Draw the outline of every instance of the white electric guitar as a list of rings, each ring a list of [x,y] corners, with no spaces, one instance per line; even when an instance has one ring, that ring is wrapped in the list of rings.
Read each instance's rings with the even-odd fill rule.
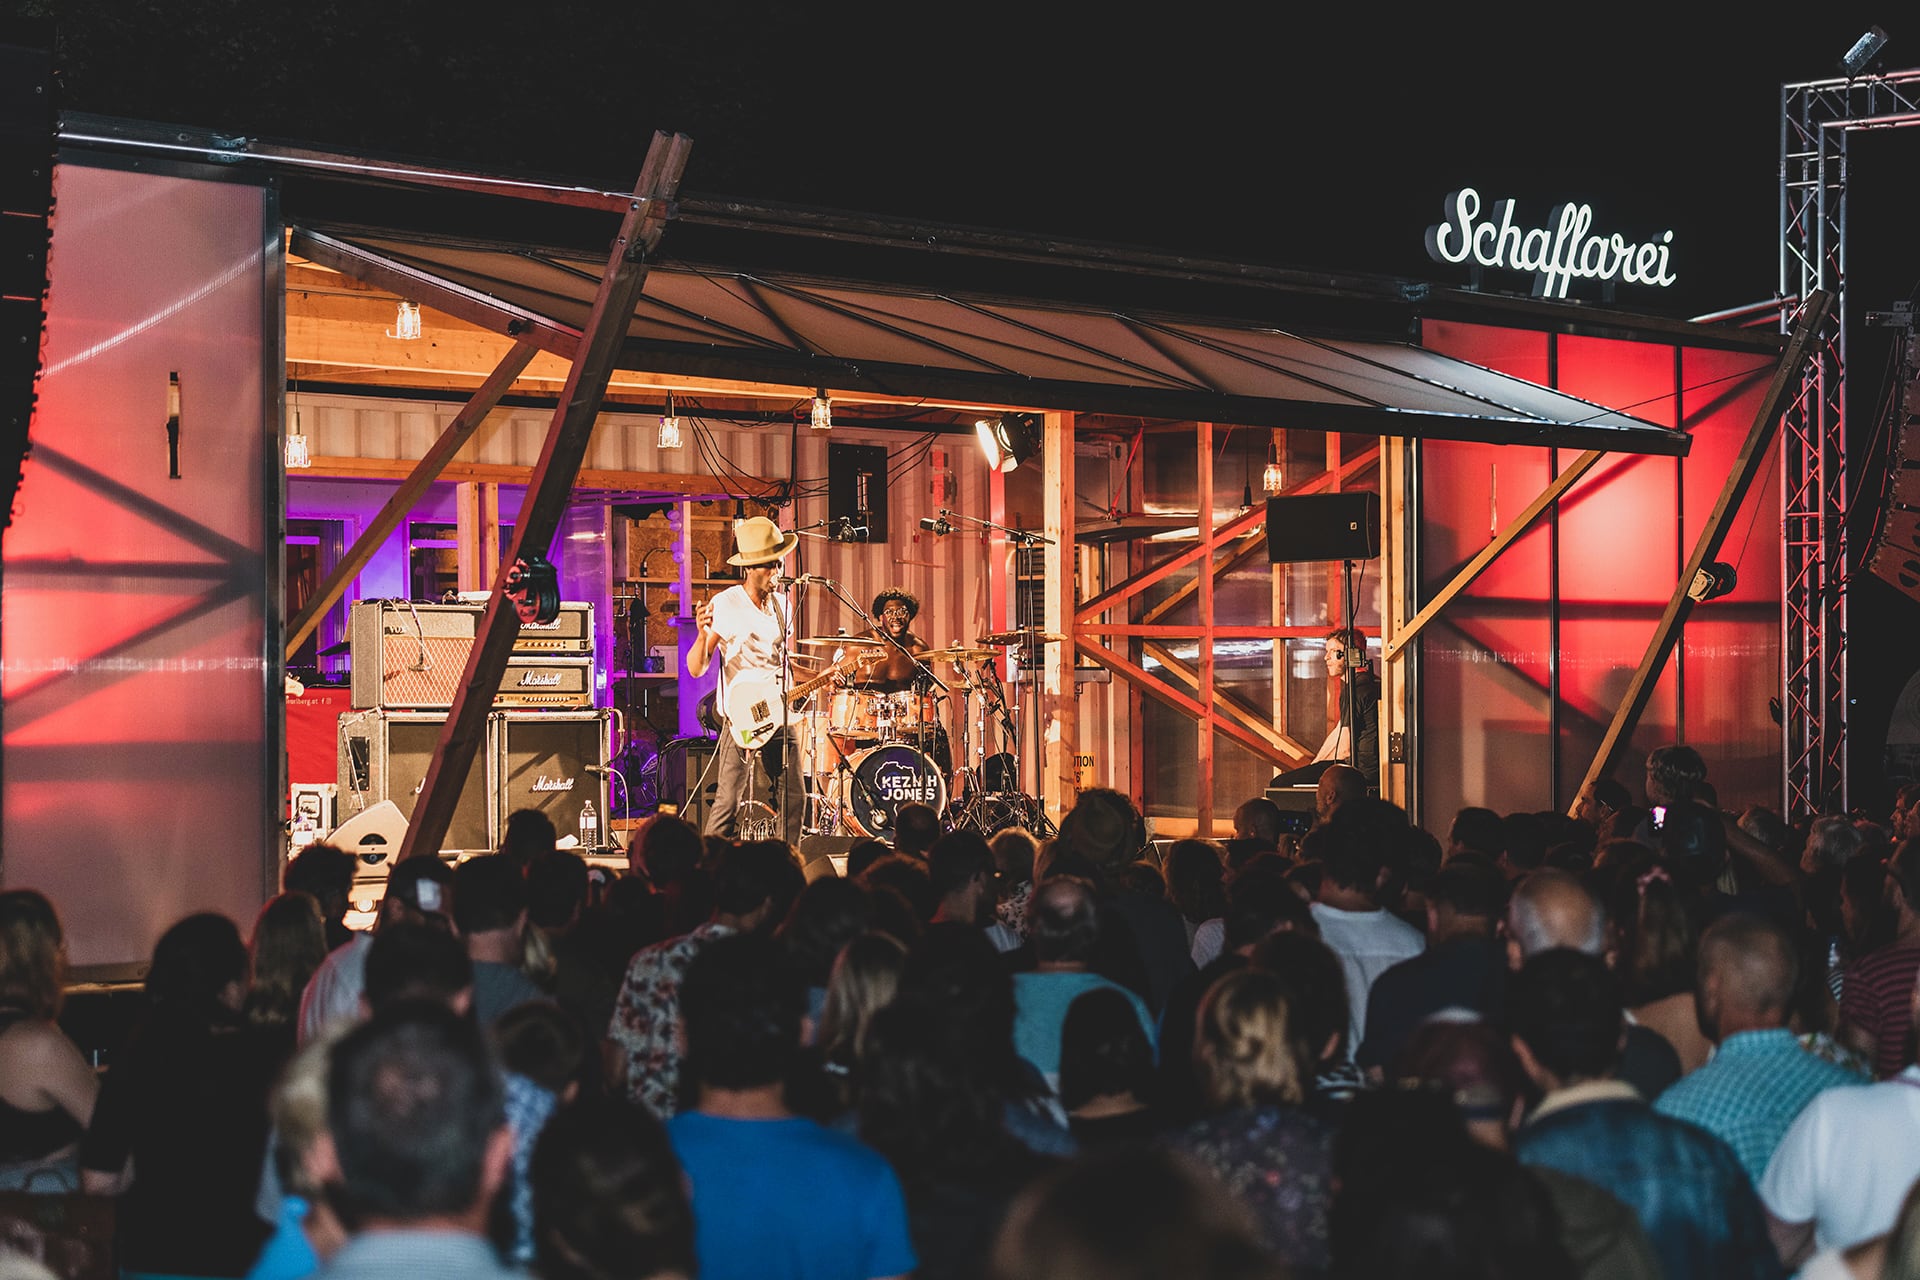
[[[755,672],[737,677],[729,682],[724,707],[728,733],[741,748],[755,748],[765,744],[770,737],[788,723],[791,710],[814,691],[835,678],[861,668],[870,668],[882,660],[886,651],[878,648],[863,648],[845,656],[815,676],[788,689],[783,700],[778,680],[771,673]]]

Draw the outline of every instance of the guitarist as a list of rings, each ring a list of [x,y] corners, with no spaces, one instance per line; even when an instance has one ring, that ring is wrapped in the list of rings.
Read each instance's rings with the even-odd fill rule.
[[[738,550],[727,562],[744,569],[742,584],[725,589],[694,610],[699,633],[688,651],[688,672],[696,678],[705,674],[717,652],[721,662],[716,706],[727,708],[729,683],[754,675],[769,677],[782,690],[791,686],[788,658],[792,620],[790,600],[775,592],[783,560],[798,546],[798,534],[781,532],[773,520],[755,516],[740,523],[736,537]],[[703,833],[733,839],[739,832],[742,804],[747,804],[750,812],[765,815],[769,804],[777,815],[776,833],[797,847],[804,801],[791,726],[777,728],[752,747],[743,747],[724,721],[717,749],[717,791]]]

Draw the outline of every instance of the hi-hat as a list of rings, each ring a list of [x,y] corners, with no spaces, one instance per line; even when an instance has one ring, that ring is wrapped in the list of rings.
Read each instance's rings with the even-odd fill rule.
[[[1025,628],[982,636],[978,640],[979,645],[1006,646],[1033,644],[1064,643],[1068,638],[1063,634],[1047,632],[1034,628]]]
[[[880,646],[886,642],[878,639],[865,637],[833,636],[835,637],[815,637],[799,639],[796,643],[802,645],[829,647],[847,647]]]

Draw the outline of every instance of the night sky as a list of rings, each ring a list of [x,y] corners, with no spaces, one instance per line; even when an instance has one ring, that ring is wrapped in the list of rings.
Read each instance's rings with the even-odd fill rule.
[[[1421,236],[1456,187],[1516,201],[1517,223],[1538,226],[1562,200],[1592,204],[1596,230],[1642,241],[1672,230],[1672,290],[1621,288],[1619,304],[1691,315],[1769,298],[1777,285],[1778,85],[1837,74],[1837,58],[1873,22],[1890,29],[1883,70],[1920,65],[1920,25],[1881,5],[1338,5],[1102,7],[980,0],[967,6],[909,7],[864,0],[810,7],[715,0],[679,5],[549,0],[532,9],[430,0],[172,0],[160,7],[105,0],[0,0],[0,14],[52,18],[68,107],[348,147],[558,173],[630,188],[652,129],[684,130],[696,140],[686,190],[1169,248],[1272,263],[1465,282],[1465,270],[1428,261]],[[1920,128],[1856,143],[1853,281],[1878,306],[1913,289],[1920,257],[1901,243],[1907,170],[1920,152]],[[1488,273],[1484,286],[1525,292],[1525,276]]]

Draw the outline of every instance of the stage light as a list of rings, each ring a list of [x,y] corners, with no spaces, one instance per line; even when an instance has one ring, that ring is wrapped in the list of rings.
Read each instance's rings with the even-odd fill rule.
[[[1839,65],[1844,74],[1850,78],[1860,75],[1871,61],[1887,45],[1889,37],[1881,27],[1876,25],[1869,28],[1842,57]]]
[[[829,395],[825,388],[820,388],[812,402],[810,417],[811,430],[820,431],[830,431],[833,427],[831,401]]]
[[[987,465],[993,470],[1010,472],[1039,453],[1041,442],[1038,418],[1031,414],[1006,414],[995,418],[977,420],[976,431]]]
[[[402,300],[398,304],[394,329],[386,330],[386,336],[398,340],[418,340],[422,335],[422,320],[419,307],[411,301]]]
[[[661,450],[679,450],[683,444],[680,422],[675,412],[673,395],[670,391],[667,397],[666,412],[659,418],[656,447]]]
[[[1720,562],[1709,562],[1698,571],[1687,592],[1689,598],[1699,604],[1729,594],[1737,586],[1737,574],[1733,566]]]

